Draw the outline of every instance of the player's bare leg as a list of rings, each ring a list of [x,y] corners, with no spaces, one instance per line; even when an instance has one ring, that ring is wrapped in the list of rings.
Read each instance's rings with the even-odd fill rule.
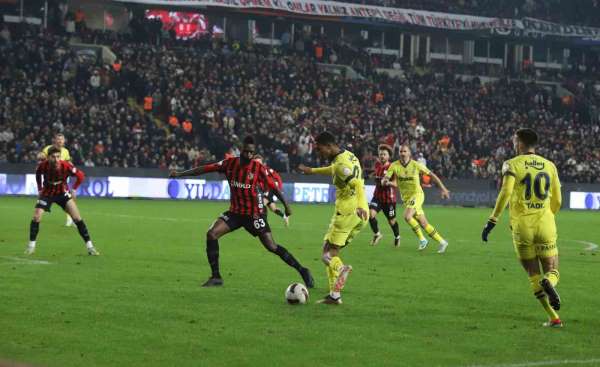
[[[544,271],[544,275],[540,283],[546,294],[548,296],[549,302],[553,309],[558,311],[560,309],[561,303],[560,297],[558,293],[555,288],[559,281],[560,275],[558,269],[559,260],[557,255],[555,256],[540,258],[540,262]]]
[[[44,213],[44,209],[39,208],[35,208],[33,216],[30,225],[30,233],[29,242],[24,253],[27,255],[31,255],[35,252],[36,244],[36,239],[39,232],[39,225],[42,219]]]
[[[420,214],[415,217],[419,223],[419,224],[428,235],[439,243],[438,250],[437,252],[441,254],[445,252],[448,245],[448,242],[443,238],[441,236],[438,232],[427,220],[425,214]],[[420,245],[419,250],[423,249],[427,246],[425,243],[425,247],[421,248]]]
[[[413,208],[406,208],[403,215],[404,219],[411,228],[415,234],[418,238],[419,242],[418,250],[420,251],[424,250],[427,246],[429,241],[425,237],[422,232],[420,225],[415,216],[417,211]]]
[[[535,259],[520,260],[521,264],[528,275],[531,288],[535,296],[542,305],[549,317],[549,321],[544,323],[543,326],[550,327],[562,327],[563,325],[559,317],[559,316],[549,303],[549,299],[544,290],[541,284],[542,276],[540,273],[540,266],[538,258],[533,258]]]
[[[341,292],[349,275],[352,270],[352,266],[348,265],[344,265],[338,255],[339,255],[341,248],[326,241],[323,246],[322,260],[327,267],[330,293],[321,300],[318,301],[318,303],[337,305],[342,304]]]
[[[259,239],[263,245],[268,251],[277,255],[287,264],[297,270],[301,276],[307,288],[314,288],[314,280],[308,268],[303,267],[287,249],[279,244],[275,243],[271,232],[266,232],[259,235]]]
[[[87,227],[85,223],[81,217],[79,210],[74,200],[70,199],[65,206],[65,211],[73,220],[76,226],[81,237],[84,241],[88,254],[92,256],[96,256],[101,255],[95,248],[91,240]]]
[[[374,235],[371,241],[371,245],[373,246],[377,245],[380,240],[381,240],[383,236],[379,230],[378,225],[377,218],[376,220],[377,212],[377,211],[373,209],[370,209],[369,214],[369,223]]]
[[[388,223],[392,229],[394,234],[394,245],[395,247],[399,247],[401,238],[399,232],[399,227],[396,218],[394,217],[395,218],[388,219]]]
[[[206,252],[209,264],[211,268],[211,277],[201,286],[205,287],[222,286],[223,282],[219,268],[219,248],[218,239],[232,230],[222,218],[218,218],[210,227],[206,234]]]

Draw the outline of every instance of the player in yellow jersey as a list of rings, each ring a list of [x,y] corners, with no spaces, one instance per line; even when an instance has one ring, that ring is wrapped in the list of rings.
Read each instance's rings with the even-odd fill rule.
[[[419,240],[419,245],[418,250],[421,251],[425,249],[429,242],[422,233],[421,228],[432,238],[439,242],[438,253],[445,253],[448,243],[427,220],[422,207],[425,197],[420,182],[420,174],[430,175],[435,184],[441,189],[441,197],[445,199],[449,198],[449,192],[439,177],[422,164],[413,160],[412,159],[410,148],[406,145],[400,146],[400,158],[391,164],[382,182],[382,185],[397,186],[403,202],[405,206],[404,217],[405,220],[416,234]]]
[[[535,150],[538,140],[537,134],[531,129],[518,129],[513,137],[513,145],[518,155],[504,163],[502,168],[503,182],[494,210],[482,232],[482,241],[487,242],[489,234],[496,224],[507,204],[510,203],[510,223],[515,251],[523,267],[528,274],[532,291],[551,319],[542,325],[550,327],[562,327],[562,323],[556,311],[560,309],[560,297],[555,288],[559,280],[557,238],[555,215],[560,209],[562,202],[559,177],[555,165],[550,161],[536,154]],[[540,263],[544,273],[541,276]]]
[[[330,292],[320,303],[337,305],[342,303],[341,292],[352,269],[351,265],[344,265],[339,256],[341,249],[348,245],[367,223],[368,219],[368,206],[365,194],[364,184],[360,162],[352,152],[342,149],[337,144],[333,135],[328,132],[323,132],[316,137],[316,149],[320,157],[331,161],[331,165],[314,169],[300,164],[299,169],[306,174],[316,174],[331,175],[336,191],[335,211],[328,230],[324,238],[322,260],[326,266]]]
[[[60,150],[60,160],[71,162],[71,158],[70,154],[67,148],[65,148],[65,139],[64,134],[60,133],[55,133],[53,137],[53,144],[46,146],[38,155],[38,160],[43,160],[47,159],[48,155],[48,150],[53,146]],[[66,221],[65,226],[69,227],[74,225],[72,218],[66,213]]]

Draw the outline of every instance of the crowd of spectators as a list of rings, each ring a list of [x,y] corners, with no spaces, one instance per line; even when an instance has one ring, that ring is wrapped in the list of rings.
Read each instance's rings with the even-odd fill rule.
[[[485,85],[476,78],[465,82],[451,74],[419,73],[406,69],[402,79],[371,73],[362,78],[353,79],[325,71],[316,64],[314,54],[281,49],[274,53],[272,49],[207,38],[189,44],[145,42],[109,33],[84,35],[84,41],[99,40],[109,45],[118,58],[113,65],[90,63],[82,54],[71,51],[64,36],[41,34],[32,28],[2,28],[0,40],[0,58],[7,61],[0,66],[0,162],[35,162],[38,151],[51,140],[52,132],[64,131],[75,164],[88,166],[181,168],[237,154],[240,140],[249,133],[256,137],[259,149],[274,169],[290,173],[299,163],[320,164],[313,149],[314,135],[327,129],[337,135],[341,143],[360,157],[367,171],[372,167],[378,144],[384,142],[397,148],[408,142],[418,158],[446,178],[497,178],[502,162],[513,154],[509,136],[519,126],[530,126],[539,131],[542,141],[539,152],[556,162],[565,181],[600,182],[600,148],[597,143],[600,126],[593,116],[581,112],[585,104],[598,99],[598,91],[592,86],[583,86],[583,99],[565,101],[537,85],[504,80]]]

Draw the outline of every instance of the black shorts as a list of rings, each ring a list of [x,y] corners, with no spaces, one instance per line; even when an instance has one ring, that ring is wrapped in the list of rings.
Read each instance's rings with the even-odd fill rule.
[[[275,196],[273,191],[271,190],[267,192],[266,192],[263,197],[267,200],[267,205],[269,205],[271,203],[275,203]]]
[[[232,232],[242,227],[249,233],[255,237],[264,233],[270,233],[271,231],[265,214],[256,217],[247,215],[243,215],[227,211],[222,214],[219,218],[223,220],[228,226]]]
[[[39,197],[36,203],[35,208],[40,208],[47,212],[50,212],[52,204],[55,203],[60,206],[63,210],[67,210],[65,208],[68,201],[72,199],[71,193],[67,192],[54,196],[45,196]]]
[[[383,213],[388,220],[394,219],[396,216],[396,203],[392,203],[380,204],[379,203],[376,199],[373,199],[369,204],[369,208],[374,210],[378,213],[383,210]]]

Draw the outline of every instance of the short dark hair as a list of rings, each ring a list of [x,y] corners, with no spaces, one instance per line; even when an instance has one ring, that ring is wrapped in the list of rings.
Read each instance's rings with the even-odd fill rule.
[[[521,142],[528,147],[534,147],[537,145],[538,141],[538,136],[536,132],[532,129],[528,128],[521,128],[516,131],[516,135],[520,142]]]
[[[48,156],[52,155],[56,153],[60,153],[61,152],[60,149],[57,148],[53,146],[52,146],[48,149],[47,156]]]
[[[378,151],[381,150],[386,150],[389,154],[391,157],[393,154],[393,149],[390,145],[386,144],[380,144],[378,147]]]
[[[324,145],[332,144],[336,144],[336,143],[334,135],[329,132],[326,131],[321,133],[317,136],[315,140],[317,144]]]
[[[246,145],[255,144],[254,138],[252,136],[248,135],[243,140],[243,144]]]

